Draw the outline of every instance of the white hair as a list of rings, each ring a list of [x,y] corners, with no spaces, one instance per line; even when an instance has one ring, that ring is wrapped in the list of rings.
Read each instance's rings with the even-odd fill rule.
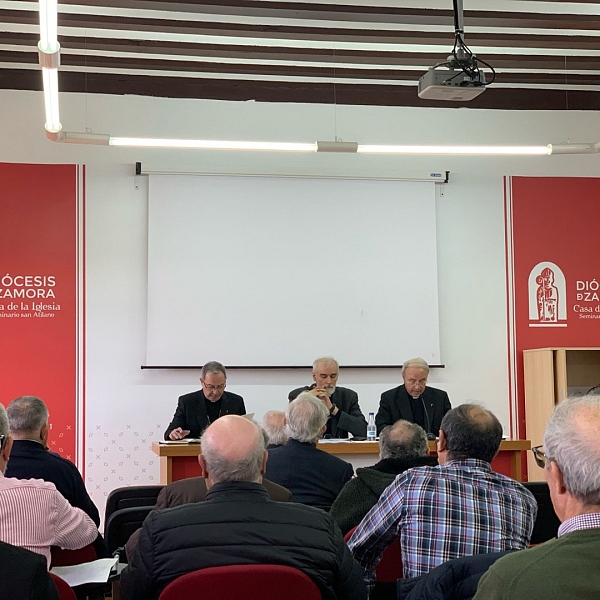
[[[266,434],[268,439],[268,443],[278,445],[282,445],[286,443],[287,439],[287,435],[284,423],[285,416],[285,412],[276,410],[272,410],[265,413],[262,420],[262,427]]]
[[[430,368],[427,362],[421,358],[417,357],[408,360],[403,363],[402,370],[402,375],[406,369],[411,367],[415,368],[419,368],[424,370],[429,374]]]
[[[329,412],[323,402],[308,392],[302,392],[296,399],[289,403],[286,412],[287,426],[287,430],[289,437],[298,441],[312,443],[318,440],[325,425],[329,417]]]
[[[313,363],[313,365],[312,370],[314,374],[316,371],[317,365],[320,363],[332,363],[336,365],[336,368],[339,372],[339,365],[338,361],[334,358],[330,356],[322,356],[324,357],[317,358]]]
[[[555,461],[562,472],[566,489],[571,495],[584,504],[600,506],[600,444],[591,440],[581,426],[583,422],[596,426],[600,425],[600,396],[594,395],[568,398],[557,405],[546,426],[543,440],[544,450],[548,461]]]

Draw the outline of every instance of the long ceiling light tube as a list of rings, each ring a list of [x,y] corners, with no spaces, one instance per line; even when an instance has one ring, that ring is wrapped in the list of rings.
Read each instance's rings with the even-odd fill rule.
[[[40,0],[39,4],[40,24],[40,40],[38,44],[38,50],[39,62],[42,68],[42,73],[45,109],[45,128],[50,134],[60,131],[62,127],[59,114],[58,79],[58,69],[60,62],[60,45],[57,39],[57,0]]]
[[[58,9],[57,0],[39,0],[40,28],[40,39],[38,46],[39,61],[42,68],[47,137],[54,142],[132,147],[225,150],[303,152],[420,155],[522,155],[535,156],[565,154],[600,154],[600,142],[530,146],[511,146],[405,145],[384,145],[360,144],[356,142],[320,141],[309,143],[174,139],[113,137],[107,134],[94,134],[74,132],[63,132],[59,116],[58,79],[58,69],[60,61],[60,45],[58,41],[57,19]]]
[[[116,137],[110,137],[109,145],[116,146],[158,148],[199,149],[222,150],[243,150],[266,151],[301,152],[317,152],[317,144],[313,143],[270,142],[250,141],[203,140],[191,139],[136,138]]]

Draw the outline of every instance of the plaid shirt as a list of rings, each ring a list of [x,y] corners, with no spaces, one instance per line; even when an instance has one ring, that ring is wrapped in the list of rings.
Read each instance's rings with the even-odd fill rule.
[[[538,507],[533,495],[517,481],[492,471],[489,463],[474,459],[450,460],[441,466],[413,468],[400,475],[383,493],[378,502],[363,519],[349,541],[350,550],[363,568],[366,582],[371,588],[375,579],[375,568],[385,548],[399,535],[401,544],[404,577],[414,577],[424,574],[447,560],[470,555],[526,548],[529,544]]]

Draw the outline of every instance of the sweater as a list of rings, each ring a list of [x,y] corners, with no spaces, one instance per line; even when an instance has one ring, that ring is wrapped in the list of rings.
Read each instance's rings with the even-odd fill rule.
[[[532,548],[516,552],[497,561],[481,579],[474,600],[595,600],[600,598],[600,529],[586,529],[571,532]]]
[[[344,534],[356,527],[368,512],[377,502],[381,494],[394,480],[396,476],[411,468],[421,466],[437,466],[437,458],[428,456],[412,458],[392,458],[384,459],[371,467],[360,468],[356,469],[356,477],[348,482],[341,491],[332,505],[330,513],[337,522]]]

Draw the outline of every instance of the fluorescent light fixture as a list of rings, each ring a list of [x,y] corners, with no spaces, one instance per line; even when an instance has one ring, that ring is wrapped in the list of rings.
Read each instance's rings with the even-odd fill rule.
[[[371,145],[359,144],[356,152],[361,153],[383,154],[436,155],[436,154],[443,155],[548,155],[552,153],[552,148],[550,145],[546,146],[484,146],[434,145],[430,146],[410,145]]]
[[[48,132],[57,132],[61,130],[62,126],[60,122],[59,115],[58,84],[57,69],[52,69],[42,68],[45,108],[46,120],[45,127]]]
[[[528,146],[516,146],[404,145],[372,145],[338,141],[320,141],[309,143],[174,139],[113,137],[106,134],[92,134],[77,132],[63,132],[59,117],[58,82],[59,53],[60,47],[57,38],[57,24],[58,0],[39,0],[40,26],[39,58],[42,69],[46,119],[45,126],[48,138],[56,142],[146,148],[264,151],[297,152],[392,154],[417,155],[493,155],[538,156],[556,154],[600,154],[600,142],[595,143]]]
[[[39,0],[40,28],[40,38],[39,47],[42,52],[49,53],[58,52],[59,46],[57,39],[57,0]]]
[[[317,152],[317,143],[258,142],[245,141],[207,140],[177,139],[141,138],[111,137],[109,141],[109,145],[114,146],[160,148],[197,149],[226,150],[241,150],[299,152]]]

